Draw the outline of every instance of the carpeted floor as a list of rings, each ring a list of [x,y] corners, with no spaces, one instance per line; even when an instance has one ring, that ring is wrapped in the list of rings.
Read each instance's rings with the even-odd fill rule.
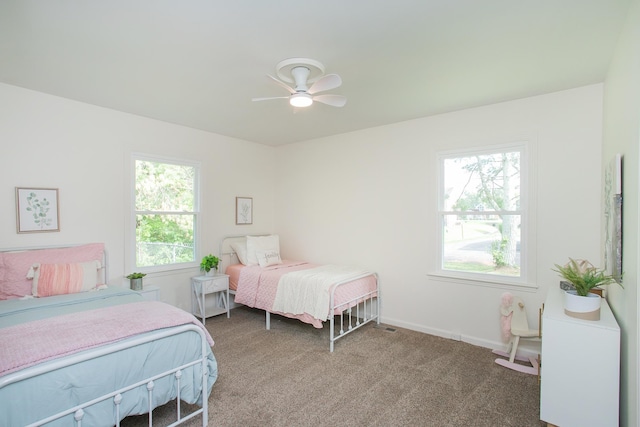
[[[404,329],[368,325],[338,341],[334,353],[329,353],[328,328],[319,330],[297,321],[272,315],[272,330],[264,330],[264,312],[241,307],[233,310],[230,319],[220,316],[207,319],[206,326],[216,343],[213,349],[219,366],[219,376],[209,399],[209,426],[216,426],[536,426],[546,425],[539,421],[539,387],[537,377],[509,370],[494,363],[495,355],[488,349]],[[154,425],[170,425],[175,405],[170,403],[154,411]],[[146,418],[129,417],[123,424],[127,426],[144,425]],[[201,425],[200,419],[185,424],[189,426]]]

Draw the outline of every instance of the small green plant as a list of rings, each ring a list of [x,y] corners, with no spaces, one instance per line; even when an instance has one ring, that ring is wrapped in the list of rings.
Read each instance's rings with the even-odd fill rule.
[[[146,274],[145,273],[135,272],[126,276],[127,279],[140,279],[146,276]]]
[[[503,239],[499,240],[492,241],[491,246],[491,252],[494,264],[497,267],[504,267],[508,265],[506,261],[505,253],[505,249],[507,245],[507,239]]]
[[[208,273],[210,270],[218,268],[219,260],[220,262],[219,258],[213,255],[209,254],[203,258],[200,264],[200,269]]]
[[[576,291],[579,296],[586,296],[593,287],[608,285],[612,283],[617,283],[622,287],[621,283],[616,282],[615,277],[611,275],[607,275],[604,270],[599,270],[586,260],[575,260],[569,257],[569,262],[565,266],[555,265],[556,268],[551,270],[558,272],[561,276],[575,287]]]

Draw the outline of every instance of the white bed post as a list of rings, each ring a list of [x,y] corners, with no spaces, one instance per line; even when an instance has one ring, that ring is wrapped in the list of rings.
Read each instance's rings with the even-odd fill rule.
[[[202,382],[202,427],[208,427],[208,400],[209,396],[207,392],[208,390],[208,380],[209,372],[206,355],[207,355],[208,345],[206,339],[202,339],[201,344],[201,350]],[[205,336],[201,335],[203,338]]]

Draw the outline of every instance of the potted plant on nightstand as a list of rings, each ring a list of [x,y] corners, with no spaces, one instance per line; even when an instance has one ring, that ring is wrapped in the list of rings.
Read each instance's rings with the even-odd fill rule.
[[[209,254],[203,258],[200,264],[200,269],[205,272],[206,275],[214,275],[218,267],[219,262],[219,258],[213,255]]]
[[[126,276],[126,278],[130,279],[130,288],[133,290],[139,291],[143,289],[143,279],[146,275],[145,273],[135,272]]]
[[[600,316],[600,311],[601,299],[600,295],[593,292],[594,288],[611,284],[612,283],[617,283],[614,276],[605,274],[605,270],[599,270],[586,260],[576,260],[570,258],[568,263],[563,266],[555,264],[556,268],[551,270],[558,272],[560,276],[572,285],[573,289],[565,290],[565,298],[564,303],[565,313],[570,316],[588,320],[599,320]]]

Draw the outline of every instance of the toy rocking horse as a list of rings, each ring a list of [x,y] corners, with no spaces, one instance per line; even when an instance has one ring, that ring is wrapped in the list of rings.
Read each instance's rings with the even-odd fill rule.
[[[503,338],[509,341],[506,352],[498,350],[493,350],[493,353],[504,357],[508,357],[508,360],[498,358],[494,361],[500,365],[517,371],[529,374],[537,375],[539,371],[539,364],[537,359],[533,357],[520,357],[516,355],[517,350],[520,338],[531,339],[537,340],[541,338],[539,330],[535,330],[529,329],[525,307],[523,300],[508,293],[502,295],[501,313],[502,317],[501,319]],[[515,360],[528,361],[532,366],[516,363]]]

